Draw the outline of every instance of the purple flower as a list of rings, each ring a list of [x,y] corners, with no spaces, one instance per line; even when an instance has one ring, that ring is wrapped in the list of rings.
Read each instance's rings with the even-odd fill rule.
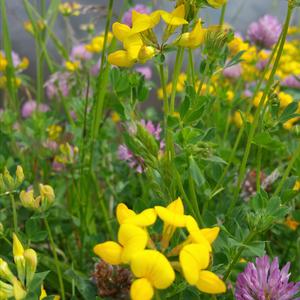
[[[295,300],[300,298],[294,298],[300,289],[300,282],[297,283],[289,282],[290,273],[289,273],[290,263],[287,263],[280,271],[279,267],[278,258],[275,258],[270,264],[270,260],[268,256],[264,256],[256,259],[256,264],[249,262],[243,273],[240,273],[237,280],[235,292],[235,296],[237,300]]]
[[[32,114],[36,111],[42,112],[46,112],[49,111],[49,106],[45,104],[40,104],[38,105],[36,101],[32,100],[29,100],[25,102],[22,107],[21,112],[22,117],[25,118],[31,117]]]
[[[144,79],[150,80],[152,77],[152,71],[150,67],[148,66],[142,66],[140,67],[136,67],[136,71],[141,74],[146,78]]]
[[[132,11],[136,11],[143,14],[149,14],[151,12],[149,8],[146,6],[142,4],[137,4],[137,5],[131,8],[127,11],[125,12],[123,16],[122,23],[123,23],[131,27],[132,25]]]
[[[88,52],[86,49],[84,44],[79,44],[75,46],[74,46],[71,51],[70,58],[73,61],[80,60],[84,61],[89,60],[92,58],[92,53]]]
[[[45,84],[46,92],[48,98],[51,99],[55,97],[56,97],[60,98],[61,96],[66,97],[68,96],[70,88],[71,83],[69,79],[70,78],[70,74],[66,72],[64,73],[60,72],[56,72],[51,75],[51,76]]]
[[[235,64],[235,65],[228,67],[223,70],[223,75],[228,78],[233,79],[239,78],[241,76],[242,72],[242,68],[240,64]]]
[[[282,26],[277,18],[273,16],[269,15],[265,15],[256,22],[251,23],[248,29],[248,34],[250,39],[253,43],[257,44],[262,47],[269,48],[271,48],[277,41],[281,33],[282,27]]]
[[[138,173],[142,173],[144,169],[144,162],[143,158],[139,156],[134,154],[126,145],[122,144],[118,146],[118,155],[119,159],[127,162],[130,168],[135,169]],[[155,127],[152,121],[149,121],[141,120],[141,125],[145,127],[149,133],[153,135],[154,136],[156,140],[160,142],[160,149],[163,150],[164,146],[163,140],[162,142],[161,139],[161,133],[162,129],[158,123]],[[130,130],[134,135],[134,130],[129,128],[129,132]]]
[[[297,76],[291,75],[287,77],[286,77],[281,84],[283,86],[290,87],[288,88],[300,89],[300,77],[299,75]]]

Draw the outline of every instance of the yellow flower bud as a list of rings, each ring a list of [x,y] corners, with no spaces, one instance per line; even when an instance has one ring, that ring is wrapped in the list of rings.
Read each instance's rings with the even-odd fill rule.
[[[7,300],[9,298],[13,297],[13,289],[12,285],[6,283],[0,280],[0,300]]]
[[[15,188],[15,185],[13,177],[10,174],[10,173],[6,167],[5,168],[3,173],[3,177],[5,185],[6,185],[7,189],[11,190]]]
[[[17,270],[19,279],[20,279],[22,283],[24,283],[25,275],[25,259],[23,255],[24,253],[24,249],[22,244],[18,238],[16,234],[13,233],[13,252],[14,260]]]
[[[6,186],[4,182],[3,176],[4,175],[0,174],[0,193],[2,193],[6,192]]]
[[[23,70],[28,68],[29,64],[29,59],[26,57],[24,57],[18,66],[18,68]]]
[[[66,61],[65,64],[66,69],[71,72],[74,72],[79,69],[80,65],[80,62],[78,61]]]
[[[23,168],[19,165],[18,164],[16,171],[16,176],[17,182],[19,185],[23,183],[21,182],[23,182],[25,177],[24,175]]]
[[[34,198],[34,191],[32,190],[28,190],[30,191],[21,191],[20,195],[19,195],[22,206],[29,209],[33,209],[34,210],[39,208],[40,202],[40,197]]]
[[[208,0],[206,1],[210,4],[209,5],[215,8],[219,8],[227,2],[227,0]]]
[[[25,298],[27,293],[26,292],[22,286],[21,282],[16,278],[14,278],[13,283],[13,290],[14,296],[16,300],[21,300]]]
[[[0,56],[0,72],[6,71],[5,70],[6,68],[8,63],[6,59],[5,58]]]
[[[46,185],[40,184],[39,187],[42,204],[44,207],[48,207],[53,202],[55,198],[55,194],[53,189],[50,185]]]
[[[13,283],[13,280],[15,277],[11,271],[7,263],[7,262],[0,258],[0,278],[1,278],[11,283]]]
[[[32,280],[36,271],[37,265],[37,256],[36,252],[32,249],[28,249],[24,251],[25,264],[26,268],[26,285],[28,286]]]

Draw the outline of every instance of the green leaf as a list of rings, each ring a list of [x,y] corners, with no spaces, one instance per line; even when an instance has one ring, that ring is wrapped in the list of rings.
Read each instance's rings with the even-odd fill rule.
[[[184,100],[181,104],[179,110],[180,115],[182,119],[184,118],[190,107],[190,99],[187,95]]]
[[[195,160],[194,160],[193,156],[190,156],[189,159],[189,171],[197,186],[199,187],[203,185],[205,181],[205,179],[202,172],[199,167]]]
[[[280,116],[279,121],[279,122],[283,123],[294,117],[298,116],[299,115],[294,113],[298,110],[298,102],[292,102],[287,106]]]
[[[39,299],[39,298],[41,291],[41,287],[45,279],[49,273],[49,271],[45,271],[47,272],[36,273],[28,289],[28,292],[25,299],[23,300],[34,300]]]
[[[263,148],[268,149],[274,151],[275,149],[282,148],[283,146],[283,144],[279,141],[277,137],[273,137],[267,132],[261,132],[257,134],[256,135],[253,140],[253,143]]]

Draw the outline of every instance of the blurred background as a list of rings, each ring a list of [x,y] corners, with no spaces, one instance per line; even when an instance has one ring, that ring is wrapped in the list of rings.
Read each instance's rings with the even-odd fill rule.
[[[249,24],[265,14],[269,14],[276,15],[282,22],[285,15],[286,4],[286,0],[228,0],[228,7],[226,12],[225,21],[233,26],[239,32],[245,35]],[[7,5],[10,28],[10,32],[14,51],[15,51],[21,56],[27,56],[30,60],[30,66],[27,72],[33,77],[35,77],[35,60],[34,62],[35,52],[32,37],[23,29],[23,22],[28,19],[21,0],[8,0]],[[108,2],[107,0],[77,0],[77,2],[83,5],[103,5],[103,12],[98,14],[87,15],[70,18],[76,38],[80,39],[85,34],[79,28],[80,24],[89,22],[91,17],[96,20],[97,26],[97,31],[102,31],[104,27],[105,15],[105,7]],[[219,22],[220,10],[208,9],[203,9],[201,16],[206,23],[211,24]],[[139,1],[130,1],[130,2],[148,4],[154,2],[154,6],[161,9],[171,9],[174,5],[174,1],[164,0],[166,1],[158,0],[141,0]],[[66,40],[64,19],[60,17],[57,19],[55,31],[57,35],[62,41]],[[115,17],[120,13],[120,9],[129,5],[129,1],[124,0],[116,0],[114,6]],[[56,54],[53,45],[49,44],[48,46],[55,58]],[[293,24],[297,24],[299,18],[295,13]],[[39,5],[40,0],[32,1],[32,4]]]

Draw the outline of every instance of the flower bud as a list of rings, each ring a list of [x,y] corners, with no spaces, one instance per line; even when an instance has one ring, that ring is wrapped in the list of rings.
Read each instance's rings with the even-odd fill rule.
[[[0,280],[0,300],[5,300],[12,297],[13,295],[13,289],[12,285],[6,283]]]
[[[14,260],[17,270],[19,279],[20,279],[22,283],[24,283],[25,275],[25,266],[24,249],[22,244],[18,238],[16,234],[13,234],[13,252]]]
[[[10,173],[6,167],[5,168],[3,173],[3,177],[5,185],[6,185],[7,189],[11,190],[15,188],[15,185],[13,177],[10,174]]]
[[[26,286],[29,286],[33,278],[36,271],[37,265],[37,256],[36,252],[32,249],[28,249],[24,251],[25,264],[26,268]]]
[[[14,296],[16,300],[21,300],[25,298],[27,293],[26,292],[22,286],[21,282],[16,278],[14,278],[13,283],[13,290]]]
[[[21,191],[20,195],[19,195],[21,203],[22,203],[23,207],[27,208],[32,209],[34,210],[39,208],[40,200],[37,198],[39,198],[38,196],[35,200],[34,195],[34,191],[32,190],[28,190],[30,191]]]
[[[46,199],[49,203],[50,204],[54,201],[55,197],[55,194],[53,189],[50,185],[46,185],[40,184],[39,186],[40,192],[40,194],[42,198],[42,200]]]
[[[21,185],[24,180],[25,177],[24,174],[22,167],[19,165],[18,164],[16,171],[16,183],[19,185]]]
[[[7,262],[0,258],[0,278],[1,278],[11,283],[13,283],[13,280],[15,277],[9,268]]]
[[[4,175],[0,174],[0,193],[2,193],[6,192],[6,186],[4,182],[3,176]]]

